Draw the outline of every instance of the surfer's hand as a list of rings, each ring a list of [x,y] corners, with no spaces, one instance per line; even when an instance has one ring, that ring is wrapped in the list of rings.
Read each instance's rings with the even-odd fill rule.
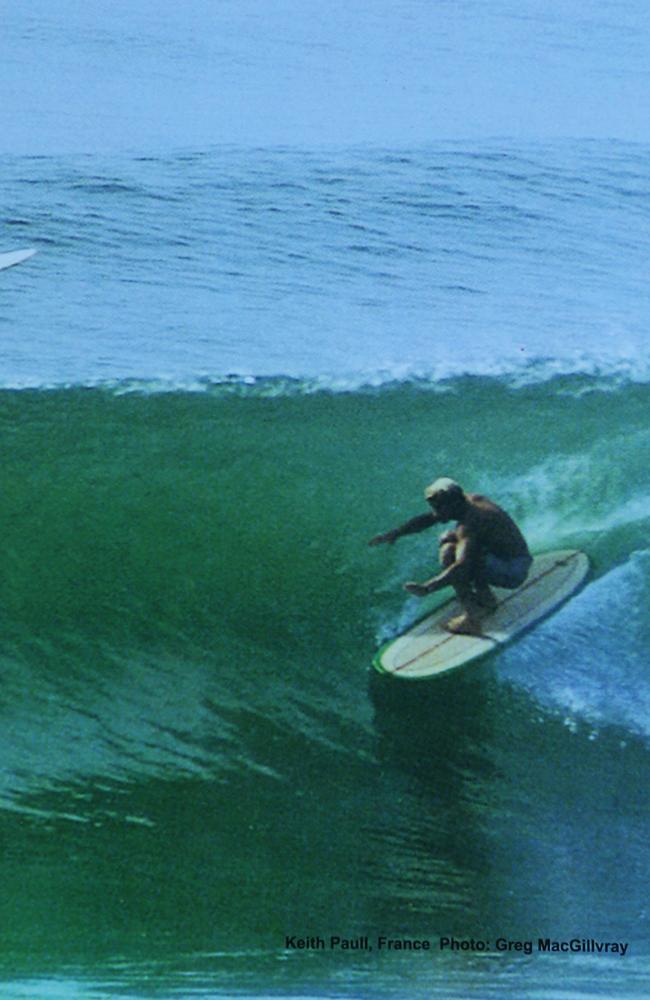
[[[394,531],[389,531],[389,532],[377,535],[368,542],[369,546],[375,546],[381,544],[393,544],[396,540],[397,536]]]
[[[425,585],[415,582],[406,582],[403,586],[406,591],[414,596],[423,597],[429,593],[428,589]]]

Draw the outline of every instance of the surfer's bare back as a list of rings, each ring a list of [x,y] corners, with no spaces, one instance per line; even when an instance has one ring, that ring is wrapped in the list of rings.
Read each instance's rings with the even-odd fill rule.
[[[371,539],[369,545],[392,544],[400,537],[420,532],[436,524],[457,520],[456,528],[443,534],[439,541],[442,571],[424,583],[408,582],[403,586],[411,595],[424,596],[448,586],[454,587],[464,613],[449,620],[445,627],[454,633],[480,634],[480,616],[487,609],[494,609],[497,602],[490,586],[514,589],[523,584],[528,574],[532,560],[526,541],[514,521],[501,507],[482,495],[467,493],[453,480],[443,476],[425,489],[425,498],[431,510],[409,520],[399,527]]]

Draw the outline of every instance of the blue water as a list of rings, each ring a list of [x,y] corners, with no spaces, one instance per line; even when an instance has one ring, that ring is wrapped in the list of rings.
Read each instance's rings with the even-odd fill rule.
[[[648,147],[608,142],[490,143],[458,142],[398,151],[355,148],[333,151],[220,149],[144,157],[87,156],[12,158],[5,163],[5,246],[35,244],[42,252],[30,265],[7,275],[3,283],[5,342],[3,381],[11,385],[61,384],[123,378],[161,379],[184,385],[229,375],[309,377],[340,386],[418,376],[435,379],[454,374],[599,372],[646,378],[646,274],[650,229],[644,198]]]
[[[650,243],[647,43],[650,17],[641,3],[309,3],[46,3],[3,9],[0,252],[34,246],[37,256],[0,274],[0,423],[3,451],[0,671],[1,996],[102,997],[644,997],[648,991],[649,631],[650,363],[647,284]],[[368,670],[375,648],[422,610],[400,583],[432,572],[436,537],[417,536],[388,549],[368,549],[367,539],[422,510],[422,487],[440,473],[496,498],[516,517],[534,550],[579,546],[591,557],[592,579],[575,599],[517,643],[463,676],[416,689],[382,685]],[[438,939],[593,938],[629,942],[628,956],[440,953]],[[432,941],[431,956],[291,951],[285,935],[418,936]]]
[[[489,5],[479,0],[388,0],[350,4],[342,0],[278,0],[272,4],[256,0],[116,0],[112,3],[35,0],[27,7],[4,4],[0,72],[6,99],[0,112],[1,148],[22,153],[193,148],[233,143],[253,147],[283,144],[306,147],[360,142],[403,147],[442,139],[487,137],[647,139],[648,107],[647,53],[650,34],[650,12],[642,0],[493,0]]]

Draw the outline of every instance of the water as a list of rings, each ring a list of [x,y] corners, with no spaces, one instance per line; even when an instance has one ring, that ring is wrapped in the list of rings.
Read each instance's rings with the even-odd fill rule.
[[[337,386],[418,375],[431,379],[465,372],[503,374],[543,365],[548,371],[646,374],[645,307],[650,228],[645,210],[648,147],[594,141],[500,145],[488,140],[468,147],[458,142],[396,152],[357,148],[329,152],[223,149],[145,157],[89,156],[11,158],[6,165],[5,241],[40,244],[41,256],[5,282],[6,382],[17,385],[142,378],[187,385],[232,374],[327,378]],[[43,301],[47,301],[48,327],[42,324]]]
[[[649,354],[647,345],[648,145],[638,131],[644,94],[639,69],[647,16],[636,4],[514,8],[499,2],[477,23],[475,5],[387,4],[385,20],[337,5],[309,25],[289,1],[264,18],[260,5],[142,5],[7,11],[6,37],[13,47],[0,72],[22,111],[5,128],[0,250],[35,245],[38,256],[0,276],[0,423],[3,451],[0,677],[0,876],[0,996],[52,997],[644,997],[648,979],[648,781],[650,741]],[[366,540],[423,510],[422,486],[443,473],[496,498],[516,517],[534,550],[575,546],[590,554],[593,576],[575,600],[509,648],[460,675],[429,686],[387,685],[368,671],[374,649],[422,609],[400,584],[433,571],[435,532],[371,550]],[[501,952],[495,941],[548,938],[627,942],[627,955]],[[540,75],[555,66],[555,87],[582,73],[576,100],[553,125],[539,98]],[[470,91],[426,115],[421,100],[453,64],[474,70]],[[530,120],[505,135],[507,84],[533,50],[539,59],[517,101],[529,102]],[[290,949],[285,936],[370,936],[372,953]],[[362,93],[375,99],[362,128],[352,99],[327,115],[324,94],[352,94],[350,54],[365,64]],[[382,120],[387,68],[406,49],[416,57]],[[427,938],[433,947],[421,954],[378,951],[376,936]],[[487,953],[440,951],[442,936],[490,941]],[[642,88],[625,124],[606,113],[632,84]],[[603,116],[599,132],[585,90],[598,78]],[[232,116],[232,99],[246,80],[245,114]],[[24,58],[41,67],[16,91]],[[283,98],[288,118],[267,114]],[[440,56],[429,66],[424,37]]]

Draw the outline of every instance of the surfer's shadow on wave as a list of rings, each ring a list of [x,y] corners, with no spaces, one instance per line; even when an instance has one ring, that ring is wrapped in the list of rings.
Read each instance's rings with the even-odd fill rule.
[[[368,687],[374,710],[373,720],[376,740],[376,754],[383,767],[393,767],[410,774],[436,794],[445,798],[453,797],[468,775],[480,775],[485,778],[493,774],[494,768],[486,749],[490,744],[494,721],[493,707],[498,700],[495,672],[491,660],[487,659],[468,668],[465,675],[442,677],[429,684],[403,684],[386,679],[375,673],[369,674]]]

